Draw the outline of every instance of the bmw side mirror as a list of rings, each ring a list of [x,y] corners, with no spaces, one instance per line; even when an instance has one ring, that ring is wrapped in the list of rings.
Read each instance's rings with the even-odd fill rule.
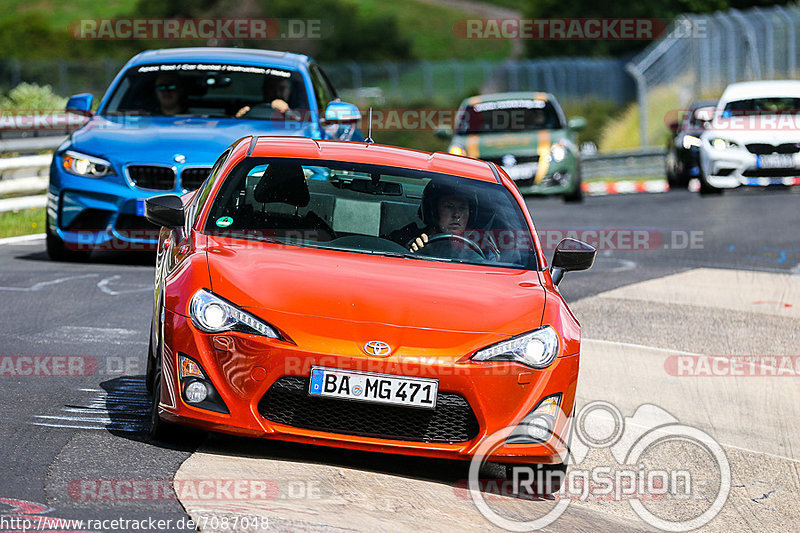
[[[434,132],[434,136],[441,139],[446,140],[450,139],[453,135],[453,130],[452,130],[448,128],[439,128],[441,129],[436,129]]]
[[[325,110],[324,118],[322,121],[322,126],[330,137],[337,140],[350,141],[354,136],[362,117],[360,111],[355,105],[337,100],[329,103]]]
[[[72,113],[89,117],[92,116],[91,108],[93,101],[93,95],[89,93],[82,93],[70,97],[66,106],[66,111]]]
[[[592,267],[596,254],[596,249],[584,242],[569,238],[565,238],[556,247],[552,261],[551,268],[551,276],[554,284],[558,285],[566,272],[587,270]]]
[[[183,226],[185,222],[184,206],[180,196],[174,195],[160,195],[149,198],[145,200],[145,216],[148,221],[158,226],[162,226],[173,229]]]
[[[349,103],[338,101],[331,101],[325,109],[325,122],[330,123],[336,123],[360,121],[362,117],[358,108],[354,105]]]
[[[574,131],[581,131],[585,129],[587,125],[587,122],[585,118],[577,116],[568,121],[568,128]]]

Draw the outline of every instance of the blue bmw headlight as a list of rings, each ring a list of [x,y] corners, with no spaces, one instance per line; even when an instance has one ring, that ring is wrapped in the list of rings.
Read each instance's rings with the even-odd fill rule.
[[[97,157],[91,156],[74,151],[68,149],[61,157],[61,165],[64,170],[72,174],[85,177],[100,178],[115,174],[109,161]]]

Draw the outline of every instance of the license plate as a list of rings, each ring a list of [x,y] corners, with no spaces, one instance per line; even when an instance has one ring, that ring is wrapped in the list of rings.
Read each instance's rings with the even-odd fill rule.
[[[308,393],[312,396],[322,396],[369,402],[389,404],[431,409],[435,408],[438,388],[438,379],[411,377],[318,367],[312,367]]]
[[[145,216],[145,199],[137,199],[136,202],[136,215],[139,216]]]
[[[795,166],[793,154],[772,154],[770,155],[761,155],[758,159],[758,168],[792,168]]]
[[[538,163],[523,163],[514,166],[506,167],[502,167],[512,180],[519,180],[531,178],[537,171],[538,167]]]

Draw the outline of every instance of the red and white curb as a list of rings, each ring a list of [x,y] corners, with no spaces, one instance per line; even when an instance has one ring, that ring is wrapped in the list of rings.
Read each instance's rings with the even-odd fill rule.
[[[595,196],[617,194],[648,193],[661,193],[669,191],[669,186],[666,180],[659,180],[628,180],[610,181],[590,182],[581,184],[583,191],[589,195]]]

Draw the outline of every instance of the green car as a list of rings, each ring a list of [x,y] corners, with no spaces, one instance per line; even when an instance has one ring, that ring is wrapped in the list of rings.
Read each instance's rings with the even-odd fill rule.
[[[583,200],[581,182],[579,150],[576,144],[576,133],[585,127],[586,121],[581,117],[576,117],[567,122],[563,112],[553,95],[540,92],[511,92],[505,93],[486,94],[469,98],[462,102],[457,117],[456,130],[449,148],[450,153],[486,160],[500,165],[514,181],[522,194],[562,195],[566,202],[579,202]],[[445,135],[452,132],[440,132]]]

